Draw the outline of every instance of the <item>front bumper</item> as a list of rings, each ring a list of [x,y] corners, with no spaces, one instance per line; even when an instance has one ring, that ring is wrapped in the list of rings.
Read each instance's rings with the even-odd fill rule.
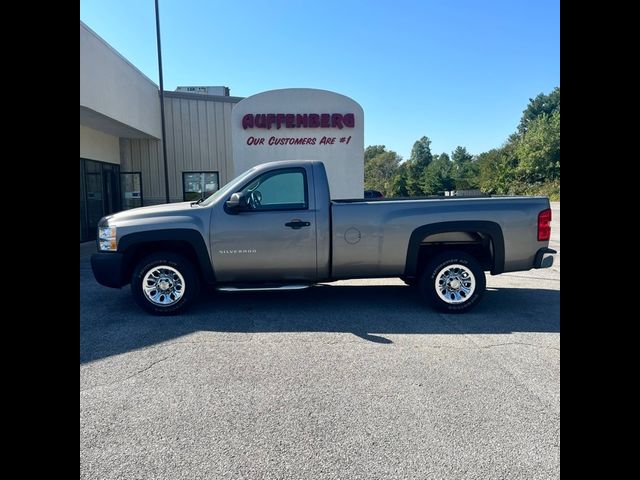
[[[94,276],[98,283],[105,286],[115,288],[120,288],[129,282],[124,277],[124,254],[116,252],[109,252],[107,253],[96,253],[91,256],[91,265]]]
[[[537,251],[534,261],[534,268],[538,269],[543,268],[548,268],[552,266],[554,261],[553,253],[554,255],[558,251],[548,248],[542,248]]]

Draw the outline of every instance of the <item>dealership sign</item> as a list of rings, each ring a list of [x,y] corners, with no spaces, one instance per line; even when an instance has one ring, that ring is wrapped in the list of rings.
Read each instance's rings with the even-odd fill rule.
[[[269,161],[293,159],[320,160],[324,162],[329,180],[332,198],[360,198],[363,194],[364,113],[360,105],[346,96],[323,90],[298,88],[264,92],[244,99],[232,108],[232,131],[235,174],[241,173],[252,166]]]
[[[254,128],[262,128],[270,129],[274,127],[278,129],[282,127],[289,128],[335,128],[342,129],[346,127],[350,128],[354,128],[355,124],[355,117],[353,113],[342,114],[340,113],[325,113],[319,114],[315,113],[307,114],[280,113],[276,114],[272,113],[266,113],[259,114],[247,113],[242,120],[242,125],[243,129]]]

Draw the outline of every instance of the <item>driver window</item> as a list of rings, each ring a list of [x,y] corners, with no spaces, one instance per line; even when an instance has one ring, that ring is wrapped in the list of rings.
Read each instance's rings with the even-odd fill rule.
[[[247,196],[250,209],[255,210],[276,210],[307,209],[306,189],[305,178],[303,169],[287,169],[265,173],[252,182],[243,189],[243,193]]]

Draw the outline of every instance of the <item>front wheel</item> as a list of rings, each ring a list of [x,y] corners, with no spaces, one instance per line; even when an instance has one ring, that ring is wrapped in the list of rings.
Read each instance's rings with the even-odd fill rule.
[[[181,255],[168,252],[161,252],[147,256],[138,263],[132,275],[131,284],[131,290],[136,303],[146,311],[155,315],[171,315],[179,313],[187,307],[197,298],[200,287],[198,274],[190,261]]]
[[[478,303],[484,293],[486,286],[486,280],[484,272],[480,264],[473,256],[461,251],[448,251],[434,256],[427,264],[420,278],[420,293],[434,308],[447,313],[461,313],[467,311]]]

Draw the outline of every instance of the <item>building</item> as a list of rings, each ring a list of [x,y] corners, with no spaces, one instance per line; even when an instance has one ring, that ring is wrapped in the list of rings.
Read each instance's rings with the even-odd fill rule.
[[[169,194],[170,202],[194,200],[213,192],[250,166],[270,160],[297,159],[318,159],[325,162],[333,198],[363,197],[363,110],[355,101],[337,93],[311,89],[286,89],[260,93],[246,98],[229,96],[229,87],[185,86],[174,92],[164,91],[164,98]],[[80,22],[80,242],[95,239],[97,223],[102,216],[126,209],[166,202],[159,87],[82,22]]]
[[[94,239],[97,223],[102,216],[119,210],[165,202],[164,164],[162,156],[159,87],[82,22],[80,22],[80,241]],[[165,92],[165,112],[167,139],[167,161],[169,169],[169,195],[171,203],[199,197],[202,191],[213,191],[232,178],[231,159],[231,107],[242,98],[181,92]]]

